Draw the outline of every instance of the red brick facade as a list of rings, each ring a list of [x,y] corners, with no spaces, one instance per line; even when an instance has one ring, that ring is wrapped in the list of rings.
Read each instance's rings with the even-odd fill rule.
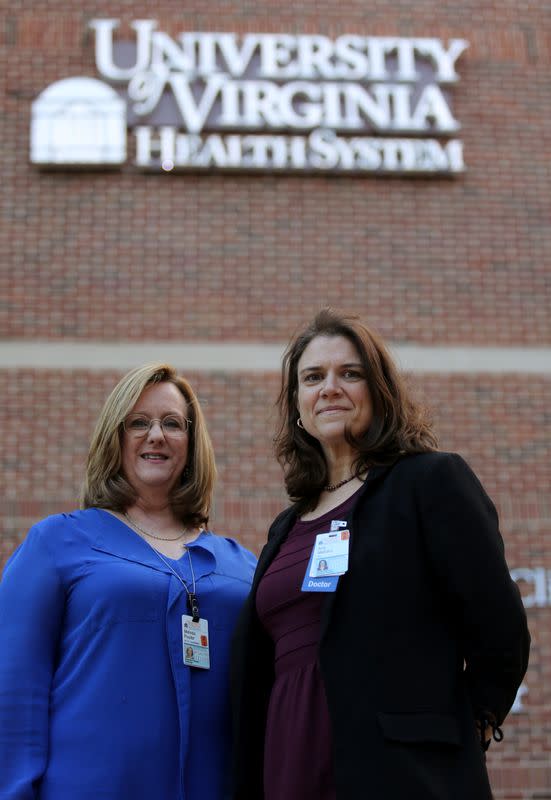
[[[2,178],[0,237],[0,339],[7,348],[13,341],[183,342],[283,344],[293,329],[326,303],[359,314],[393,343],[452,347],[551,348],[551,127],[551,4],[544,2],[422,0],[418,3],[345,0],[341,2],[174,3],[95,2],[84,11],[59,0],[6,3],[0,19]],[[304,33],[465,38],[470,45],[456,65],[461,80],[450,89],[454,114],[460,123],[467,172],[455,177],[392,177],[254,174],[143,174],[129,160],[120,170],[43,172],[28,163],[31,102],[52,82],[79,75],[96,76],[93,36],[87,25],[91,17],[118,17],[128,39],[132,20],[156,17],[162,30],[174,36],[183,30]],[[464,454],[499,507],[510,568],[544,568],[549,585],[528,612],[534,641],[522,710],[506,722],[504,743],[491,748],[489,758],[496,800],[533,800],[551,797],[551,548],[550,371],[525,375],[516,367],[500,374],[415,372],[411,382],[432,409],[442,447]],[[103,400],[122,372],[107,370],[10,367],[1,362],[1,417],[6,438],[1,470],[5,497],[0,515],[0,564],[37,518],[75,506],[89,435]],[[278,379],[276,371],[250,372],[198,370],[187,374],[201,399],[216,448],[220,474],[212,526],[258,551],[270,520],[285,502],[280,473],[271,453]]]

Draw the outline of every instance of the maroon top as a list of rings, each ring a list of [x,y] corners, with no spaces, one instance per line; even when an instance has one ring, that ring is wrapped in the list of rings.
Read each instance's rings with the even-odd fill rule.
[[[331,520],[346,520],[355,499],[355,493],[340,505],[314,520],[296,522],[272,563],[260,581],[256,598],[256,609],[261,622],[275,644],[275,680],[271,694],[266,725],[264,769],[264,800],[336,800],[333,772],[333,751],[330,720],[323,683],[317,660],[321,610],[326,596],[325,592],[302,592],[301,588],[316,535],[330,530]]]

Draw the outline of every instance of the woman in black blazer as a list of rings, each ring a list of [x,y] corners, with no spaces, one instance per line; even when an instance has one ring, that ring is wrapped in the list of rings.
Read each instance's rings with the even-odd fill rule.
[[[232,684],[235,711],[236,771],[234,800],[488,800],[492,797],[483,756],[491,737],[501,739],[501,726],[527,667],[529,637],[522,601],[507,568],[495,509],[475,475],[459,455],[440,452],[423,411],[410,397],[382,341],[358,320],[324,310],[291,344],[284,358],[277,454],[285,470],[286,487],[293,504],[273,522],[235,638]]]

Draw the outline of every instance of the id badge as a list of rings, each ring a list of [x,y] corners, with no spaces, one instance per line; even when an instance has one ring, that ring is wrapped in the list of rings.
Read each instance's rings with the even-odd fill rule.
[[[301,588],[301,591],[306,592],[332,592],[336,591],[339,579],[339,576],[335,576],[311,577],[310,574],[312,567],[314,555],[314,550],[312,550]]]
[[[326,533],[317,534],[313,551],[309,574],[311,578],[320,577],[337,576],[345,573],[348,569],[348,559],[350,538],[350,534],[349,530],[344,530],[333,530]]]
[[[205,619],[200,619],[194,623],[192,616],[186,615],[182,615],[183,660],[185,665],[192,667],[203,669],[210,669],[210,663],[208,627],[208,621]]]

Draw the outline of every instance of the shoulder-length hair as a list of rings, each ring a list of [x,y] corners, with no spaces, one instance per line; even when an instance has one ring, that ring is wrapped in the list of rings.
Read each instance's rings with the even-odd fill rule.
[[[319,441],[298,425],[298,363],[308,344],[318,336],[331,337],[342,336],[349,340],[357,351],[364,369],[373,408],[373,417],[368,429],[355,436],[349,430],[345,431],[345,439],[358,451],[353,471],[359,475],[372,465],[390,464],[401,455],[436,450],[438,445],[425,408],[413,400],[392,358],[380,337],[366,326],[355,316],[346,316],[326,307],[317,314],[310,324],[293,338],[284,355],[282,369],[282,384],[277,403],[279,410],[279,427],[275,439],[276,456],[284,470],[287,493],[301,512],[314,509],[320,493],[328,481],[327,464]]]
[[[216,474],[214,452],[200,405],[191,385],[168,364],[155,363],[136,368],[124,376],[115,387],[107,399],[101,412],[91,439],[81,497],[82,508],[97,507],[119,511],[123,511],[135,502],[137,494],[122,472],[122,438],[124,434],[123,421],[132,410],[141,394],[150,385],[169,381],[182,393],[187,405],[187,415],[191,422],[188,430],[189,441],[187,462],[180,479],[173,489],[170,499],[172,509],[184,525],[195,526],[207,524]]]

